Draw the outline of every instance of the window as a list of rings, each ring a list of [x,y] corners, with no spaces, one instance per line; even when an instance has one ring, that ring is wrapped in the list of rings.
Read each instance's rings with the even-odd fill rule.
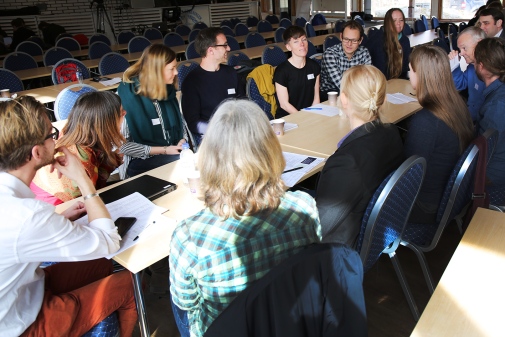
[[[473,18],[474,15],[478,8],[486,4],[486,1],[462,0],[442,0],[442,12],[441,17],[444,19],[465,19],[467,20]]]
[[[418,1],[410,0],[401,0],[397,1],[391,0],[380,0],[378,1],[371,1],[371,14],[375,17],[384,17],[386,13],[389,9],[394,7],[399,8],[402,10],[406,18],[412,17],[414,18],[418,18],[422,15],[425,15],[428,19],[431,15],[431,0],[416,0]],[[413,13],[409,13],[409,6],[413,6]]]

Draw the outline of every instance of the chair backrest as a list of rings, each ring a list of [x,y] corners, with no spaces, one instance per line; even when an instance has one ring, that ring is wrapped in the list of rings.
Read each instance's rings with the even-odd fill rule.
[[[192,70],[196,69],[199,65],[199,64],[193,61],[185,61],[180,63],[179,63],[177,67],[178,75],[178,82],[179,90],[183,89],[182,88],[182,85],[185,78]]]
[[[246,48],[251,48],[253,47],[266,45],[266,42],[262,35],[261,35],[258,33],[252,32],[248,34],[245,39],[244,44]]]
[[[188,42],[193,42],[196,38],[198,34],[201,29],[195,29],[191,30],[191,31],[188,36]]]
[[[24,87],[22,82],[15,73],[7,69],[1,68],[0,69],[0,87],[3,89],[9,89],[11,93],[23,91]]]
[[[447,53],[451,52],[450,51],[450,49],[445,40],[446,39],[442,39],[438,38],[433,41],[433,45],[440,47]]]
[[[274,34],[274,41],[277,43],[283,42],[283,34],[286,29],[285,27],[280,27],[278,28],[277,28]]]
[[[267,32],[273,31],[273,28],[271,23],[265,20],[261,20],[260,22],[259,20],[257,27],[257,31],[258,33]]]
[[[226,35],[227,41],[228,46],[229,44],[230,50],[231,51],[241,50],[240,45],[236,39],[232,36]]]
[[[364,27],[365,25],[365,23],[362,17],[361,19],[361,16],[357,15],[354,17],[354,21],[358,22],[360,25]]]
[[[457,35],[458,33],[458,26],[457,26],[453,23],[449,23],[448,26],[448,32],[449,34],[453,34]]]
[[[416,20],[414,23],[414,28],[416,33],[422,32],[426,31],[426,27],[423,21],[421,20]]]
[[[253,16],[249,16],[246,21],[247,28],[248,27],[256,27],[259,21],[259,19],[257,17]]]
[[[191,28],[188,26],[183,24],[179,24],[175,29],[175,32],[181,36],[186,36],[190,34]]]
[[[285,260],[257,281],[253,283],[240,293],[209,327],[203,337],[227,337],[246,336],[250,337],[279,336],[299,337],[304,336],[367,336],[367,322],[362,282],[363,270],[358,254],[350,248],[343,245],[322,243],[310,246]]]
[[[187,60],[198,58],[200,57],[200,55],[196,50],[194,43],[194,41],[191,41],[186,48],[185,55]]]
[[[280,20],[279,27],[282,27],[287,28],[291,26],[292,26],[292,22],[288,18],[284,18]]]
[[[167,33],[163,39],[163,42],[166,46],[171,47],[183,45],[185,44],[184,40],[179,34],[174,32],[169,32],[171,33]]]
[[[261,60],[263,65],[264,64],[269,64],[275,67],[287,60],[287,57],[283,50],[279,47],[275,45],[269,45],[271,46],[266,46],[263,51]]]
[[[88,44],[91,45],[94,43],[99,41],[104,43],[108,45],[109,46],[111,46],[111,42],[107,36],[103,34],[98,33],[93,35],[89,38]]]
[[[406,23],[405,22],[404,28],[402,32],[405,35],[409,35],[413,34],[413,31],[410,25]],[[383,27],[382,25],[381,29]]]
[[[341,33],[343,31],[343,27],[346,21],[344,20],[338,20],[335,22],[334,33]]]
[[[277,24],[279,23],[279,19],[276,15],[270,14],[265,17],[265,20],[269,22],[273,25],[273,24]]]
[[[67,49],[69,51],[76,51],[81,50],[81,47],[78,41],[73,38],[67,37],[66,37],[59,39],[56,43],[56,47],[59,47]]]
[[[333,35],[330,35],[326,37],[323,44],[323,51],[325,51],[329,48],[336,45],[341,44],[341,43],[340,39]]]
[[[231,28],[234,27],[234,26],[231,20],[226,19],[222,21],[221,20],[220,27],[226,26]]]
[[[38,36],[31,36],[25,41],[29,41],[34,42],[39,45],[42,49],[46,48],[46,45],[42,39]]]
[[[129,43],[130,40],[135,37],[135,34],[131,31],[126,30],[120,32],[117,37],[117,40],[119,44],[125,44]]]
[[[88,55],[89,59],[98,59],[105,55],[106,54],[112,52],[111,47],[105,43],[101,41],[96,41],[90,45]]]
[[[430,29],[429,26],[428,21],[425,15],[422,15],[420,16],[422,21],[425,26],[425,30],[429,30]]]
[[[235,36],[244,36],[248,34],[250,32],[248,28],[245,24],[241,23],[237,23],[235,26],[234,31],[235,29]]]
[[[204,24],[206,23],[200,21],[200,22],[195,23],[192,28],[193,30],[197,29],[202,30],[200,29],[208,28],[207,24]]]
[[[83,63],[78,60],[71,58],[63,59],[57,62],[54,66],[52,70],[52,78],[53,84],[59,84],[74,81],[76,81],[75,74],[63,74],[59,73],[61,69],[60,67],[61,65],[74,64],[76,68],[80,71],[84,80],[90,77],[89,71]],[[72,75],[70,79],[67,75]]]
[[[55,42],[64,37],[73,37],[73,35],[69,33],[64,32],[66,33],[61,33],[56,37]]]
[[[311,23],[307,22],[305,26],[305,30],[306,30],[307,37],[315,37],[316,35],[315,29],[314,28]]]
[[[317,53],[310,56],[310,60],[311,59],[315,61],[321,66],[322,66],[323,57],[323,53]]]
[[[130,65],[126,58],[120,54],[116,52],[111,52],[104,55],[100,60],[98,67],[101,76],[105,76],[111,74],[123,72],[127,69]]]
[[[235,36],[235,33],[233,29],[228,26],[222,26],[220,27],[221,29],[224,33],[224,35],[229,36]]]
[[[65,58],[72,58],[72,54],[67,50],[64,48],[56,47],[52,47],[46,51],[43,58],[44,66],[50,66],[55,64],[59,61]]]
[[[237,17],[233,17],[235,18],[231,18],[232,26],[230,27],[235,28],[237,24],[241,23],[241,19]]]
[[[147,39],[151,41],[155,40],[159,40],[163,39],[163,35],[158,29],[154,28],[147,28],[144,32],[143,36],[147,38]]]
[[[311,41],[307,41],[308,47],[308,51],[306,57],[311,57],[313,55],[318,53],[317,49]]]
[[[247,80],[246,89],[246,93],[250,100],[254,102],[264,111],[268,118],[270,120],[275,119],[274,118],[271,112],[271,104],[265,100],[262,96],[254,79],[252,78],[248,78]]]
[[[364,214],[358,239],[357,250],[360,254],[363,264],[365,272],[374,264],[385,250],[394,252],[398,246],[402,234],[405,229],[411,211],[415,202],[423,181],[426,167],[426,162],[424,158],[417,156],[412,156],[405,161],[397,170],[389,175],[376,190]]]
[[[74,84],[64,89],[60,92],[56,98],[54,105],[54,112],[56,120],[62,120],[67,119],[70,112],[78,98],[84,93],[89,92],[98,91],[94,87],[84,84]]]
[[[136,36],[130,40],[128,44],[128,53],[142,52],[146,48],[151,45],[151,42],[146,38],[142,36]]]
[[[431,19],[431,28],[434,29],[438,28],[440,25],[439,21],[437,17],[433,16]]]
[[[462,22],[459,24],[459,33],[460,33],[465,29],[466,29],[468,25],[466,24],[468,23]]]
[[[243,60],[246,61],[251,59],[245,54],[239,51],[235,51],[229,53],[227,64],[230,66],[237,66],[241,60]]]
[[[30,55],[26,53],[22,52],[12,52],[14,53],[7,54],[4,59],[3,64],[3,68],[14,71],[37,68],[38,67],[37,63],[34,58]]]
[[[370,27],[370,29],[369,29],[367,34],[369,38],[373,38],[376,34],[380,34],[380,30],[375,27]]]
[[[307,23],[307,20],[303,17],[299,17],[295,19],[295,25],[299,26],[300,27],[304,28],[306,23]]]
[[[320,13],[317,13],[312,17],[311,22],[313,26],[327,24],[327,23],[326,19],[324,15]]]
[[[43,50],[37,43],[30,41],[22,41],[16,48],[16,52],[23,52],[28,54],[32,56],[36,56],[43,55]]]

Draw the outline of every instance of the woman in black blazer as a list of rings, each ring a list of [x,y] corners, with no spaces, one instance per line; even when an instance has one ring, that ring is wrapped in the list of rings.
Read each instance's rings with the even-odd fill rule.
[[[388,174],[400,166],[403,160],[403,145],[396,126],[382,123],[379,118],[380,108],[385,101],[386,91],[386,80],[381,71],[370,65],[360,65],[347,70],[344,74],[341,87],[340,106],[349,120],[351,131],[339,142],[337,151],[329,157],[321,173],[316,193],[316,200],[322,227],[323,242],[334,242],[343,243],[353,247],[359,234],[362,218],[368,204],[375,191]]]

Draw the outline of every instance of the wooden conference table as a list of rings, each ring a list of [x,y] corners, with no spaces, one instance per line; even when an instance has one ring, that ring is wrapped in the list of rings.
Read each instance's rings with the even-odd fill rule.
[[[424,311],[411,336],[419,337],[432,336],[457,336],[461,337],[486,336],[503,336],[505,328],[502,309],[505,302],[505,246],[504,242],[505,234],[505,214],[487,209],[479,208],[475,214]]]

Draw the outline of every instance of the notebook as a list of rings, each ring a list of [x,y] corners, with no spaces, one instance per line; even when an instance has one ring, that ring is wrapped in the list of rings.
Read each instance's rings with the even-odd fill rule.
[[[104,192],[100,192],[100,196],[106,205],[109,203],[124,197],[133,193],[138,192],[150,200],[154,200],[177,189],[177,185],[168,181],[148,175],[144,175],[124,183]]]

